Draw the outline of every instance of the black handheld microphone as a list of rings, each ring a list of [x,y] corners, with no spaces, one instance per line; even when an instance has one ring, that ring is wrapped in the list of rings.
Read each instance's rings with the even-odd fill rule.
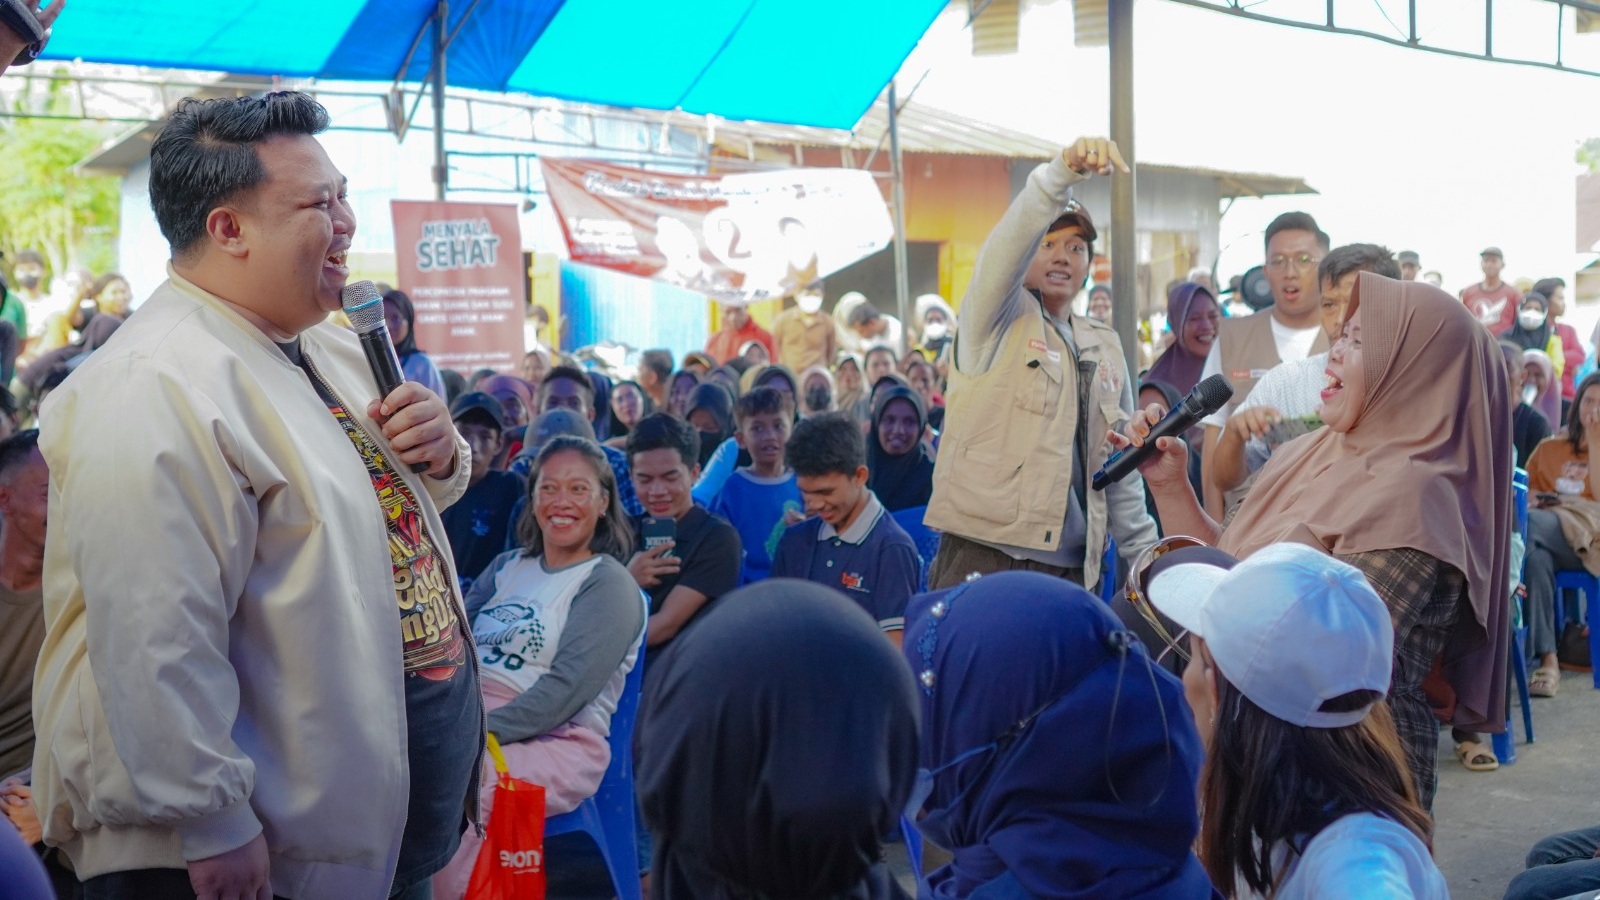
[[[383,299],[373,282],[363,280],[346,285],[342,293],[343,308],[358,338],[372,373],[380,400],[387,397],[406,380],[384,318]],[[409,468],[415,473],[425,471],[428,467],[426,463],[416,463]]]
[[[1178,436],[1221,408],[1235,394],[1232,386],[1223,375],[1218,374],[1199,382],[1187,396],[1154,426],[1141,447],[1129,446],[1112,455],[1093,477],[1092,488],[1102,491],[1110,484],[1121,480],[1134,471],[1148,457],[1156,452],[1155,444],[1159,438]]]

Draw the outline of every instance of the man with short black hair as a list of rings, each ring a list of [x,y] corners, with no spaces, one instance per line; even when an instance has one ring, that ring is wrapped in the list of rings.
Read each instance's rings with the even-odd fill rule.
[[[475,657],[439,511],[467,487],[469,453],[439,396],[411,381],[380,398],[356,336],[327,319],[341,308],[355,223],[343,176],[314,136],[329,126],[327,110],[303,92],[181,101],[151,145],[149,197],[171,254],[167,282],[43,404],[40,448],[50,468],[44,640],[36,673],[34,792],[47,843],[64,848],[90,897],[417,897],[451,856],[478,809],[479,762],[485,737]]]
[[[1266,462],[1278,444],[1320,426],[1321,389],[1327,385],[1326,369],[1328,356],[1326,351],[1302,359],[1283,363],[1266,372],[1245,401],[1232,413],[1218,441],[1212,447],[1211,477],[1222,491],[1235,491]],[[1373,244],[1349,244],[1331,251],[1319,264],[1321,327],[1330,346],[1343,330],[1346,306],[1360,272],[1372,272],[1390,278],[1399,278],[1399,268],[1393,255],[1384,247]]]
[[[674,359],[671,351],[666,349],[651,349],[643,351],[640,355],[637,375],[639,384],[651,398],[657,408],[666,409],[669,382],[674,368]]]
[[[1561,373],[1563,418],[1574,400],[1576,391],[1576,373],[1583,366],[1587,353],[1575,329],[1570,324],[1558,320],[1565,314],[1565,280],[1558,277],[1545,277],[1535,282],[1529,293],[1545,296],[1547,304],[1547,318],[1551,331],[1559,337],[1562,347],[1562,364]]]
[[[667,413],[655,413],[641,419],[628,434],[626,450],[635,490],[644,507],[646,517],[634,517],[636,545],[644,549],[634,554],[627,567],[651,601],[645,645],[655,651],[676,637],[707,604],[738,587],[742,546],[739,535],[727,521],[696,505],[690,493],[698,474],[699,437],[692,425]],[[645,528],[646,519],[672,520],[675,534],[670,540],[649,548]]]
[[[1273,305],[1252,315],[1222,321],[1203,368],[1201,379],[1223,373],[1233,388],[1234,394],[1225,406],[1203,420],[1205,435],[1201,463],[1205,510],[1219,521],[1223,520],[1228,497],[1213,475],[1214,450],[1232,412],[1244,403],[1260,379],[1280,363],[1296,361],[1327,350],[1331,343],[1320,323],[1318,267],[1330,248],[1330,241],[1311,215],[1303,212],[1287,212],[1276,217],[1265,230],[1266,276],[1274,300]]]
[[[785,449],[788,465],[793,468],[809,518],[787,529],[778,543],[770,576],[805,579],[830,587],[862,606],[897,647],[901,642],[906,604],[917,589],[920,564],[915,544],[884,508],[867,483],[869,476],[863,435],[857,422],[842,413],[828,413],[799,421]]]
[[[944,533],[928,574],[929,589],[952,587],[971,574],[1018,569],[1044,572],[1092,587],[1116,572],[1102,571],[1104,554],[1113,537],[1119,554],[1130,561],[1159,538],[1139,478],[1127,478],[1100,491],[1090,491],[1089,476],[1110,457],[1106,434],[1132,415],[1133,393],[1120,340],[1111,326],[1073,312],[1072,305],[1088,277],[1096,232],[1091,215],[1071,198],[1071,187],[1096,173],[1129,172],[1113,142],[1103,138],[1080,138],[1047,163],[1037,167],[985,242],[961,309],[949,374],[945,420],[925,524]]]
[[[597,415],[594,406],[594,387],[585,373],[575,367],[562,365],[551,369],[540,386],[539,405],[541,413],[556,409],[568,409],[576,412],[592,423]],[[643,515],[643,509],[634,488],[625,453],[621,450],[601,444],[600,448],[607,458],[617,480],[619,499],[630,516]],[[531,471],[532,456],[523,454],[513,461],[509,469],[525,476]]]
[[[870,301],[861,304],[849,313],[847,323],[858,345],[865,349],[882,346],[891,350],[897,358],[906,352],[903,337],[903,326],[897,318],[883,314]]]
[[[471,470],[467,491],[442,516],[464,595],[471,584],[504,548],[515,529],[511,513],[526,492],[526,477],[514,472],[493,469],[492,464],[501,453],[508,425],[501,402],[486,392],[469,392],[461,395],[451,407],[452,421],[472,451]]]
[[[1482,281],[1464,288],[1458,293],[1463,302],[1494,335],[1499,335],[1513,326],[1523,301],[1523,295],[1516,287],[1500,280],[1505,261],[1503,252],[1499,247],[1491,246],[1480,252],[1480,267],[1484,277]]]

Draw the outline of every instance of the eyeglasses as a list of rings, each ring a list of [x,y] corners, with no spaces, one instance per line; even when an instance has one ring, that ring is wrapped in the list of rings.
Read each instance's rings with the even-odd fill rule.
[[[1150,571],[1154,563],[1163,556],[1178,549],[1207,546],[1203,541],[1189,536],[1175,535],[1163,539],[1142,551],[1132,564],[1126,587],[1126,598],[1151,628],[1154,633],[1166,646],[1156,658],[1156,663],[1160,664],[1169,653],[1175,653],[1186,665],[1190,658],[1184,643],[1189,632],[1182,630],[1175,636],[1169,631],[1148,596]]]
[[[1268,268],[1278,271],[1290,269],[1301,270],[1315,269],[1321,261],[1321,257],[1303,253],[1295,256],[1277,255],[1270,258],[1267,263]]]

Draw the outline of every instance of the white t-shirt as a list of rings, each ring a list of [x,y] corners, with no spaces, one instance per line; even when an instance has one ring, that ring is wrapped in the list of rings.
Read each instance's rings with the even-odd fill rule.
[[[1275,896],[1277,900],[1337,900],[1356,897],[1372,900],[1449,900],[1448,886],[1425,845],[1413,832],[1392,820],[1369,813],[1357,813],[1339,819],[1312,839],[1303,855],[1291,864]]]
[[[1309,355],[1318,335],[1321,331],[1320,325],[1302,329],[1294,329],[1282,324],[1274,316],[1269,320],[1279,358],[1283,362],[1302,360]],[[1221,339],[1213,343],[1207,356],[1201,376],[1201,380],[1221,373],[1220,351]],[[1202,421],[1204,425],[1224,428],[1230,413],[1229,407],[1225,406]]]
[[[1302,418],[1319,412],[1321,405],[1320,393],[1326,382],[1328,352],[1323,352],[1295,361],[1281,363],[1260,379],[1250,394],[1234,411],[1238,412],[1250,408],[1264,406],[1276,409],[1284,419]],[[1249,470],[1253,472],[1260,468],[1271,455],[1271,450],[1262,438],[1251,438],[1246,444],[1246,459]]]

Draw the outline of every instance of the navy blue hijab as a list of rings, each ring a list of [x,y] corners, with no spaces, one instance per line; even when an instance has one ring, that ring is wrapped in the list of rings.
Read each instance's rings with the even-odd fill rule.
[[[912,600],[903,651],[917,678],[923,719],[919,772],[935,772],[918,825],[924,836],[954,853],[954,861],[929,875],[919,897],[967,897],[975,892],[1055,898],[1118,897],[1213,898],[1213,886],[1191,850],[1198,831],[1197,791],[1202,748],[1178,679],[1152,665],[1145,651],[1100,601],[1075,584],[1036,573],[1004,572]]]
[[[598,441],[603,442],[609,439],[612,435],[613,412],[611,406],[610,399],[613,381],[605,374],[594,371],[586,372],[593,391],[593,409],[595,414],[593,424]]]

